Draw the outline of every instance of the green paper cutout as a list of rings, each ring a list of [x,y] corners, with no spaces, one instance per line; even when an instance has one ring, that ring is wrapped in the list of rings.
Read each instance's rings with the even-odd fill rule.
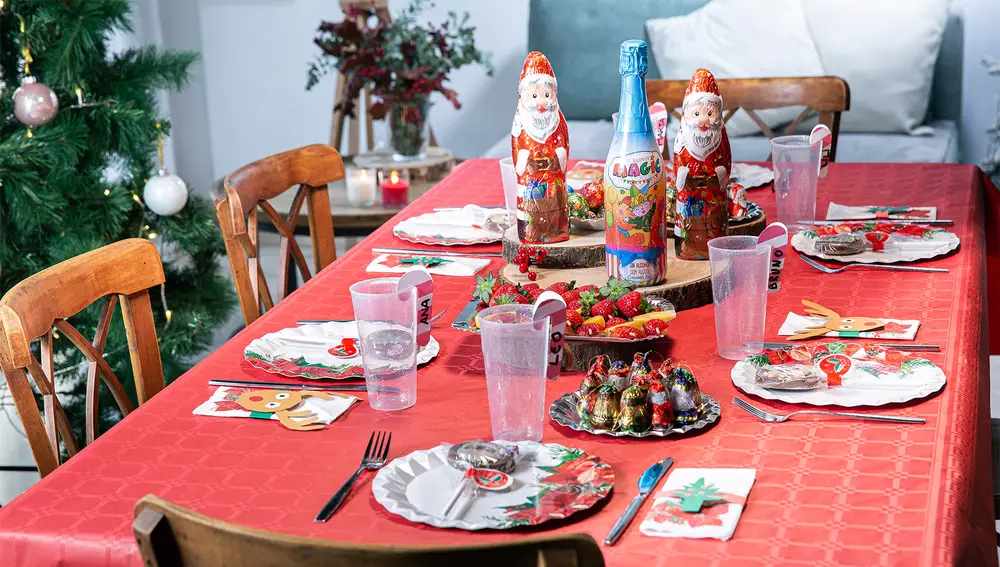
[[[681,511],[691,513],[698,513],[704,505],[710,505],[725,501],[716,487],[710,484],[706,484],[704,478],[699,478],[698,480],[680,490],[674,491],[674,496],[681,499]]]
[[[422,265],[428,267],[435,267],[448,262],[452,262],[450,260],[438,257],[422,256],[413,256],[415,257],[404,258],[399,260],[399,264]]]

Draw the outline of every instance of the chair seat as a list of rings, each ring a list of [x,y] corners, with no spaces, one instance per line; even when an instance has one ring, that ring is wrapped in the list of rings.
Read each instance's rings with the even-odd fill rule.
[[[945,120],[936,120],[927,125],[934,131],[929,135],[917,135],[877,133],[840,133],[838,141],[836,162],[908,162],[957,163],[959,159],[958,150],[959,133],[956,122]],[[614,131],[611,121],[578,121],[568,120],[571,158],[603,161],[606,157]],[[770,144],[765,136],[730,137],[734,161],[765,161],[770,153]],[[494,144],[483,156],[493,158],[510,157],[510,137],[505,136]],[[668,139],[672,143],[676,130],[675,126],[668,129]]]

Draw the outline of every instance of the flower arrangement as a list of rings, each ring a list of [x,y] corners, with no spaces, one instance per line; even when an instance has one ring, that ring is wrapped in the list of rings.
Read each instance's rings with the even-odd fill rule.
[[[434,5],[425,0],[415,0],[393,21],[371,9],[348,6],[342,22],[322,22],[314,42],[324,51],[310,67],[306,89],[312,89],[322,77],[336,70],[347,77],[347,82],[335,109],[344,111],[347,116],[354,117],[359,93],[364,88],[369,88],[374,98],[368,111],[375,120],[389,116],[394,148],[405,154],[416,148],[406,147],[407,142],[418,142],[425,121],[428,95],[439,91],[457,110],[460,106],[457,92],[443,85],[452,71],[472,63],[479,63],[485,67],[488,76],[492,76],[493,69],[489,56],[475,48],[474,27],[468,25],[469,15],[449,12],[447,20],[439,25],[417,23],[417,19],[425,10]]]

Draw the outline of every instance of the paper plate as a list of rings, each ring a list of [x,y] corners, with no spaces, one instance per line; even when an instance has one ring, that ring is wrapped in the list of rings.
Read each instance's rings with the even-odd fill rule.
[[[740,184],[746,189],[760,187],[773,181],[773,169],[746,163],[737,163],[732,163],[731,182]]]
[[[885,244],[885,250],[877,252],[869,250],[861,253],[850,255],[829,255],[818,252],[814,246],[824,227],[801,231],[791,237],[791,247],[802,253],[827,260],[843,262],[854,262],[872,264],[878,263],[887,264],[933,258],[946,254],[958,248],[960,241],[956,234],[942,229],[923,227],[914,227],[910,228],[923,228],[928,230],[919,241],[903,242],[897,245],[891,240]],[[844,223],[852,225],[861,225],[872,227],[864,232],[874,230],[877,221]]]
[[[843,407],[876,406],[904,402],[925,397],[941,389],[946,384],[946,378],[942,370],[931,362],[916,355],[909,355],[912,359],[904,362],[898,367],[877,363],[859,352],[851,356],[852,365],[843,378],[843,385],[811,390],[786,390],[768,389],[756,384],[754,380],[757,369],[770,364],[766,355],[752,355],[736,363],[731,372],[732,381],[737,388],[745,392],[765,399],[819,406],[839,406]],[[831,346],[845,343],[827,343]]]
[[[522,458],[513,473],[514,483],[507,492],[480,492],[476,498],[466,496],[459,500],[449,519],[443,518],[441,514],[463,473],[446,463],[448,446],[439,446],[429,450],[420,450],[395,459],[379,470],[372,482],[372,490],[377,501],[389,511],[411,521],[443,528],[456,528],[468,530],[496,529],[500,530],[535,525],[554,519],[563,519],[578,511],[588,509],[607,496],[614,484],[615,476],[612,468],[597,457],[580,450],[559,445],[530,442],[500,443],[517,445]]]
[[[430,245],[470,245],[499,242],[502,238],[502,231],[494,231],[484,228],[476,228],[472,226],[468,214],[461,209],[454,209],[423,214],[400,221],[393,229],[393,233],[399,238],[411,242]]]
[[[357,324],[353,321],[302,325],[285,329],[265,335],[250,342],[244,350],[244,358],[254,367],[284,376],[314,379],[339,379],[364,378],[364,372],[359,347],[343,339],[358,339]],[[432,336],[427,345],[417,352],[417,364],[424,364],[436,357],[441,347]],[[294,339],[323,340],[323,344],[299,343]]]

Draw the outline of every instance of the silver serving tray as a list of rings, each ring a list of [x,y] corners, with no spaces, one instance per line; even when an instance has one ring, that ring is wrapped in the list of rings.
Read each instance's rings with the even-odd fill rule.
[[[576,430],[598,435],[604,435],[616,437],[665,437],[683,434],[693,430],[703,429],[716,422],[721,414],[720,404],[712,397],[703,393],[703,413],[700,419],[694,423],[665,430],[650,430],[641,433],[614,431],[602,429],[595,429],[588,423],[582,421],[576,407],[578,397],[576,391],[564,395],[557,399],[549,407],[549,417],[558,424]]]

